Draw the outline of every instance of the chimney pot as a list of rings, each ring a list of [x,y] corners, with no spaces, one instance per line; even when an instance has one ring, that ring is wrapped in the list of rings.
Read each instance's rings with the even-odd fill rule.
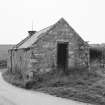
[[[29,35],[30,36],[31,36],[37,32],[35,31],[28,31]]]

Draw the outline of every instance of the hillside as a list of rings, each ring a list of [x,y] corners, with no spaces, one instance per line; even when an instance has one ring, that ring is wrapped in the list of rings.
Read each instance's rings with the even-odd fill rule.
[[[9,45],[6,44],[4,45],[0,45],[0,60],[5,59],[8,57],[8,49],[12,48],[14,46],[12,45],[11,45],[7,44]]]

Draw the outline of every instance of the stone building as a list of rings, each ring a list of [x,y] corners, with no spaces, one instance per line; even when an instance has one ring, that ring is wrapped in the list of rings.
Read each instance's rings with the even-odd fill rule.
[[[28,71],[33,71],[41,73],[49,72],[49,71],[54,69],[52,68],[57,68],[56,70],[60,69],[65,71],[66,72],[71,69],[77,67],[75,68],[86,67],[88,64],[88,45],[68,23],[62,18],[58,21],[58,22],[42,30],[37,32],[35,31],[29,31],[29,36],[28,36],[23,40],[11,49],[7,52],[9,52],[8,69],[12,71],[12,72],[19,71],[25,73]]]

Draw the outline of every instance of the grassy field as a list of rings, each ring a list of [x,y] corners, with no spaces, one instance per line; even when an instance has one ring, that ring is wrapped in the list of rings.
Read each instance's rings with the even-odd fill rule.
[[[0,69],[6,68],[7,66],[8,53],[8,50],[14,46],[12,45],[0,45]]]
[[[105,73],[104,69],[100,69],[100,68],[95,71],[91,70],[92,71],[89,71],[85,69],[77,70],[79,69],[72,70],[66,75],[62,72],[56,72],[57,70],[38,76],[40,75],[36,75],[33,81],[29,82],[26,86],[22,85],[24,84],[24,81],[22,77],[19,73],[15,74],[14,74],[7,72],[3,74],[4,79],[12,84],[23,88],[27,88],[28,85],[30,89],[33,90],[38,91],[53,95],[59,97],[66,98],[83,102],[90,103],[96,105],[105,105]]]
[[[5,59],[7,59],[8,55],[8,50],[14,46],[12,45],[0,45],[0,60]]]

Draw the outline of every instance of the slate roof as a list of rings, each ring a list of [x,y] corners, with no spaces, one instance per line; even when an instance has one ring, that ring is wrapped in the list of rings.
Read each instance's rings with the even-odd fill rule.
[[[57,23],[50,26],[37,32],[31,36],[28,36],[23,40],[11,49],[17,49],[28,48],[32,46],[43,34],[45,34],[51,29],[59,22],[66,22],[68,24],[62,17]],[[82,42],[83,40],[77,33],[77,35]],[[73,28],[70,26],[71,29],[75,32]]]

